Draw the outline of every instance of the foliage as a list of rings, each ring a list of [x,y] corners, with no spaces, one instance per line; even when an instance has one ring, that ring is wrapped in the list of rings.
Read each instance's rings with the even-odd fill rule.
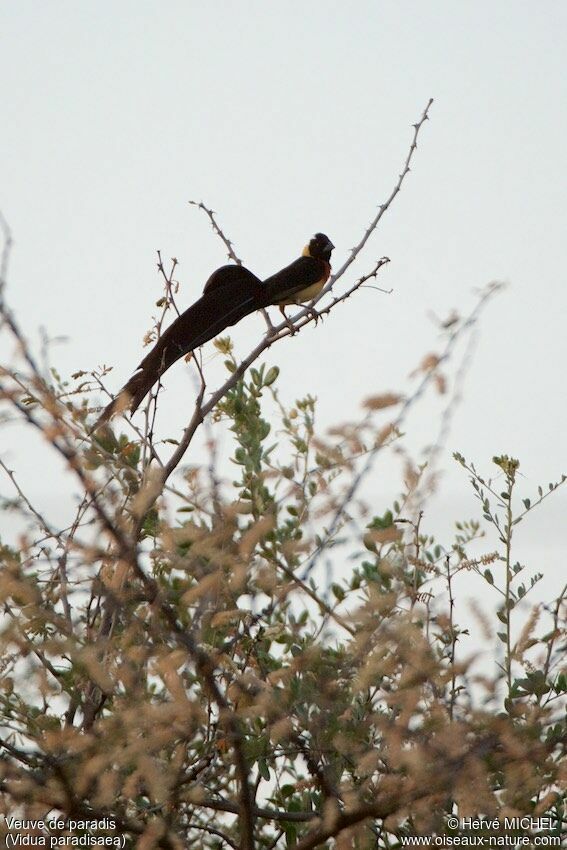
[[[310,396],[287,408],[277,395],[277,369],[262,366],[237,381],[216,406],[213,419],[226,424],[234,438],[232,483],[219,483],[206,465],[187,470],[181,487],[159,493],[151,507],[144,494],[153,483],[139,443],[110,428],[72,456],[86,483],[85,504],[71,532],[47,533],[47,521],[34,516],[40,539],[28,535],[19,550],[2,546],[2,747],[2,809],[6,815],[112,822],[127,847],[316,847],[337,836],[341,847],[395,847],[407,836],[425,834],[466,835],[447,826],[448,814],[497,816],[550,815],[557,834],[563,834],[564,775],[561,760],[565,744],[564,593],[550,606],[551,624],[537,630],[538,605],[514,643],[510,623],[536,579],[518,585],[522,569],[512,558],[512,529],[545,495],[514,514],[517,461],[503,456],[493,459],[506,483],[501,492],[458,454],[482,506],[483,520],[498,530],[499,550],[477,558],[467,557],[467,549],[482,536],[479,522],[458,523],[455,541],[445,548],[423,531],[423,513],[411,507],[420,472],[396,502],[365,521],[349,495],[361,458],[393,440],[381,417],[402,402],[396,395],[387,404],[367,403],[368,416],[324,440],[315,430],[316,404]],[[503,662],[491,675],[475,673],[472,659],[458,658],[460,628],[455,619],[455,587],[464,570],[474,570],[502,599],[496,614],[502,626]],[[222,342],[230,375],[235,365],[228,339]],[[72,407],[71,423],[86,415],[80,402]],[[146,544],[127,545],[132,527]],[[87,533],[93,523],[102,529],[95,537]],[[42,389],[54,398],[62,386]]]

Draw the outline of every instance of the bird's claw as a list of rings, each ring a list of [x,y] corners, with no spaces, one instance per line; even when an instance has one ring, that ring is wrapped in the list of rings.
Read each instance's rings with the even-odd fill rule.
[[[290,335],[294,335],[297,329],[293,322],[289,318],[286,313],[284,309],[285,305],[280,305],[280,312],[282,317],[290,332]]]
[[[314,321],[316,327],[319,321],[319,320],[323,321],[323,315],[313,307],[308,305],[306,308],[310,316]]]

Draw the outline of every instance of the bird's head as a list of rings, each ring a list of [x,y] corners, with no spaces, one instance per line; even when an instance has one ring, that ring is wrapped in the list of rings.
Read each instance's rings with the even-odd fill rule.
[[[321,233],[317,233],[310,241],[303,251],[303,255],[312,257],[318,259],[322,259],[329,262],[331,254],[335,246],[325,234]]]

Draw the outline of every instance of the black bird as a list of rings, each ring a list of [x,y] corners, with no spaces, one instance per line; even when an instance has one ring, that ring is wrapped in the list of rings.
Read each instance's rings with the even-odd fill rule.
[[[302,256],[263,282],[243,265],[225,265],[214,271],[205,284],[203,295],[171,324],[140,363],[135,373],[103,411],[92,430],[105,423],[124,404],[134,414],[152,387],[170,366],[180,358],[208,341],[256,310],[277,304],[293,334],[295,328],[285,313],[285,306],[310,301],[319,294],[330,275],[330,257],[334,246],[327,236],[318,232],[303,250]]]
[[[301,256],[283,269],[264,280],[265,296],[265,305],[278,305],[286,322],[294,333],[294,327],[286,315],[285,310],[286,305],[305,303],[312,300],[320,293],[328,279],[331,271],[330,260],[331,254],[335,246],[325,234],[317,233],[304,248]],[[318,315],[315,310],[311,310],[314,315]]]

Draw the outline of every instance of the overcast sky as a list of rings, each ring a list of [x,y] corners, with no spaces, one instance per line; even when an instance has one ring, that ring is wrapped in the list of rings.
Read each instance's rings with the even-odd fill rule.
[[[16,238],[7,296],[35,346],[40,326],[67,339],[53,347],[52,360],[62,374],[113,363],[109,386],[116,391],[140,361],[143,336],[161,289],[155,266],[155,249],[179,259],[180,304],[187,307],[198,295],[209,273],[226,259],[222,246],[189,199],[203,200],[214,208],[245,263],[262,278],[293,260],[314,232],[323,229],[335,243],[334,263],[337,268],[392,189],[407,154],[412,128],[430,97],[436,98],[406,183],[349,279],[368,271],[378,256],[391,257],[378,284],[394,290],[391,296],[365,289],[321,323],[272,348],[266,359],[281,366],[280,393],[287,403],[307,393],[318,395],[321,427],[358,416],[360,400],[371,393],[409,389],[408,375],[426,352],[439,349],[440,338],[428,315],[470,310],[475,290],[496,279],[510,283],[484,315],[475,354],[441,462],[445,474],[427,517],[428,527],[447,542],[452,521],[478,512],[465,478],[450,458],[455,448],[489,472],[492,454],[504,452],[520,457],[525,496],[567,471],[565,386],[567,293],[566,274],[567,4],[562,0],[451,0],[263,1],[20,0],[2,4],[0,15],[2,106],[0,206]],[[547,573],[548,597],[565,575],[564,535],[567,498],[559,495],[518,531],[519,555]],[[11,428],[3,454],[56,513],[61,495],[53,460],[37,483],[37,455],[24,431]],[[182,364],[168,374],[161,410],[162,430],[176,436],[191,409],[193,386]],[[437,403],[427,401],[407,424],[410,444],[418,448],[435,436]],[[399,487],[388,463],[378,465],[368,492],[382,514]],[[264,332],[260,316],[251,316],[232,334],[243,356]],[[209,344],[204,354],[213,386],[222,369]]]

